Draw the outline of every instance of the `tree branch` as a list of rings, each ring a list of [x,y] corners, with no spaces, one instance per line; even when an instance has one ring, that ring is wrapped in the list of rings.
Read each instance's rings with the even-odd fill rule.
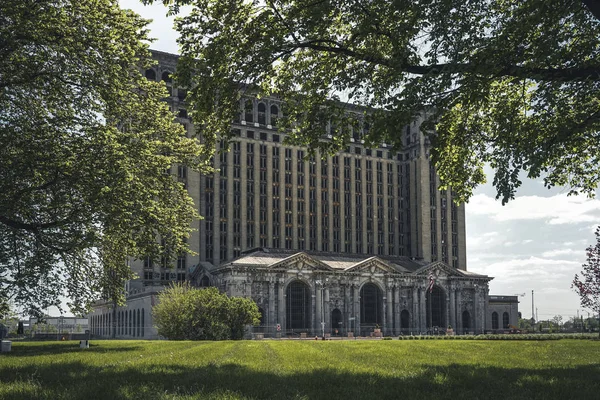
[[[561,82],[590,80],[595,81],[600,81],[600,68],[595,67],[571,68],[551,68],[525,67],[514,65],[506,66],[498,70],[490,69],[490,66],[482,66],[466,63],[449,63],[425,65],[413,65],[405,63],[395,63],[393,60],[360,53],[339,45],[336,41],[328,40],[310,40],[312,41],[297,42],[293,47],[310,49],[318,51],[340,54],[359,60],[384,66],[412,74],[421,75],[462,74],[466,73],[484,76],[499,77],[505,76],[540,81],[550,81]]]

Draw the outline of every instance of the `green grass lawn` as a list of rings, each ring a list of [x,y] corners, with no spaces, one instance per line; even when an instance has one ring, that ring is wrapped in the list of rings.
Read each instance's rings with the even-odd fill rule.
[[[90,349],[79,349],[78,342],[14,342],[12,352],[0,354],[0,399],[7,399],[271,399],[541,399],[600,399],[600,341],[572,340],[544,341],[264,341],[209,342],[123,341],[93,341]]]

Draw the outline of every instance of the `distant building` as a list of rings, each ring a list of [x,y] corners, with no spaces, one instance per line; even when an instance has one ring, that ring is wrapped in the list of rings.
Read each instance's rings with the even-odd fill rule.
[[[146,259],[132,262],[132,267],[140,278],[128,283],[128,305],[118,309],[114,322],[109,304],[100,302],[90,316],[93,334],[110,335],[110,326],[115,323],[118,337],[157,337],[151,318],[151,308],[159,291],[168,283],[188,280],[198,286],[215,286],[231,295],[252,297],[263,312],[262,326],[255,330],[270,334],[320,333],[324,321],[326,333],[368,334],[378,325],[384,334],[416,333],[453,326],[456,332],[481,332],[490,328],[488,283],[492,278],[467,271],[464,204],[455,205],[451,190],[439,190],[439,179],[429,157],[429,141],[420,131],[421,118],[398,130],[405,147],[400,153],[388,146],[370,149],[363,146],[362,137],[367,125],[352,133],[352,141],[345,150],[333,156],[310,158],[305,148],[282,145],[285,134],[277,130],[277,122],[281,114],[281,105],[277,98],[248,96],[240,100],[240,113],[231,124],[235,136],[227,152],[217,153],[212,161],[217,173],[206,177],[176,165],[171,172],[185,184],[204,219],[193,223],[195,230],[188,243],[197,256],[179,255],[173,268]],[[186,90],[176,87],[169,75],[175,71],[177,56],[154,51],[158,66],[146,71],[146,78],[165,82],[169,92],[169,103],[191,136],[197,133],[187,116]],[[429,293],[430,276],[436,282]],[[359,110],[349,107],[348,113]]]
[[[30,329],[33,333],[53,333],[57,332],[62,333],[84,333],[85,331],[90,329],[88,318],[60,316],[61,317],[47,317],[42,320],[35,318],[29,318],[28,325],[26,322],[24,325],[26,329]]]

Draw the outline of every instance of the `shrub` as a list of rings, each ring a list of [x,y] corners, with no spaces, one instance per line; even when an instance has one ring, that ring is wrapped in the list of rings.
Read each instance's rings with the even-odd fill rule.
[[[230,297],[213,287],[201,289],[191,287],[188,283],[180,285],[172,285],[160,293],[158,304],[154,306],[152,311],[159,335],[174,340],[208,340],[241,339],[246,325],[259,323],[260,314],[257,306],[251,299]]]

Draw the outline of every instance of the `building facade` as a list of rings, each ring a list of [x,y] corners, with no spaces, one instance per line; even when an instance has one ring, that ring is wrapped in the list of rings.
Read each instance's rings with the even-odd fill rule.
[[[347,148],[333,156],[310,155],[306,148],[284,145],[285,134],[276,129],[282,106],[276,98],[246,96],[240,100],[240,114],[232,121],[233,138],[228,145],[221,140],[213,160],[214,174],[206,176],[175,165],[171,172],[184,183],[204,219],[195,222],[189,246],[198,256],[180,255],[174,268],[147,259],[134,261],[131,266],[140,278],[128,283],[127,291],[132,296],[155,291],[174,281],[191,281],[198,286],[214,285],[231,294],[248,296],[256,299],[264,314],[264,328],[268,333],[295,329],[294,317],[284,311],[285,299],[292,285],[297,291],[302,283],[309,298],[302,329],[312,334],[317,330],[316,321],[326,320],[329,331],[348,331],[353,320],[356,334],[361,334],[365,326],[380,325],[386,333],[422,332],[433,326],[464,325],[466,331],[485,329],[488,277],[467,272],[464,204],[455,204],[451,191],[439,190],[439,179],[429,157],[428,141],[421,131],[421,117],[399,130],[404,146],[400,153],[383,144],[380,148],[366,149],[361,138],[367,126],[355,131]],[[176,70],[177,56],[154,51],[158,66],[145,72],[147,78],[165,82],[169,93],[168,103],[190,135],[196,135],[194,126],[187,117],[186,90],[176,87],[170,76]],[[425,289],[430,271],[441,273],[432,293],[444,310],[436,313],[445,317],[428,323]],[[252,264],[254,253],[279,254],[282,259],[306,257],[305,267],[299,273],[298,263]],[[377,300],[377,318],[365,318],[360,312],[364,290]],[[347,258],[347,269],[329,265],[323,257]],[[375,272],[368,276],[361,266],[368,260]],[[320,305],[317,296],[326,289],[329,300]],[[318,291],[318,282],[325,281],[325,289]]]

